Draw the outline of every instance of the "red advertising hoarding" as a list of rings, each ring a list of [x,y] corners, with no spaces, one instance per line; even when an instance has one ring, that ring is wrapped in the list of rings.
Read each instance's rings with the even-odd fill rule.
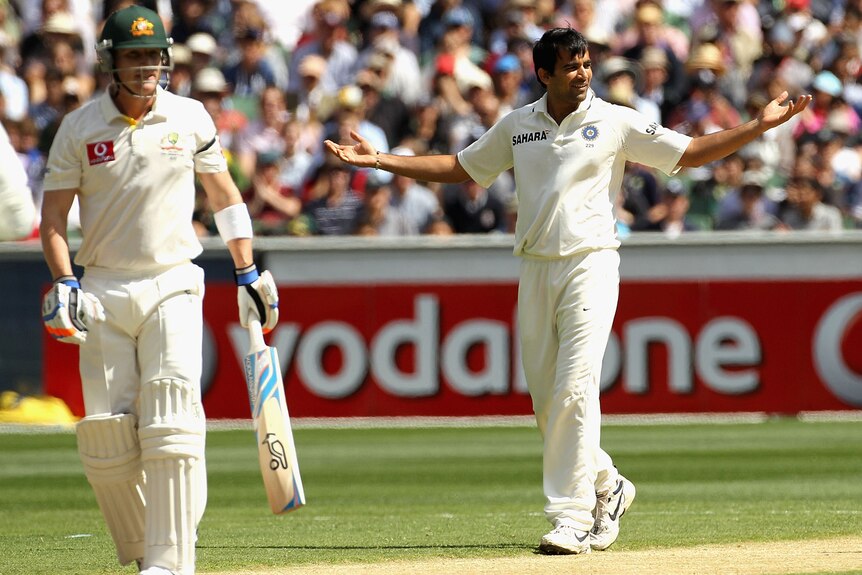
[[[623,280],[613,335],[606,354],[602,380],[604,413],[613,414],[763,412],[793,414],[801,411],[859,409],[862,401],[862,279],[813,279],[741,280],[731,279]],[[453,416],[531,414],[531,406],[517,359],[516,281],[471,282],[358,283],[286,285],[280,281],[281,321],[268,340],[280,353],[291,417],[394,416]],[[236,287],[227,283],[208,284],[205,303],[204,406],[210,418],[246,418],[249,410],[241,363],[248,346],[248,334],[237,324]],[[83,414],[75,348],[45,338],[45,392],[63,398],[78,416]]]

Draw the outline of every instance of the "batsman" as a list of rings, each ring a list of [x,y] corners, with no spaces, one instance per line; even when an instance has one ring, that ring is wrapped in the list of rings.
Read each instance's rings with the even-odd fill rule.
[[[533,68],[546,93],[538,100],[506,115],[458,155],[406,156],[382,154],[357,133],[356,142],[326,142],[329,152],[355,166],[382,169],[422,181],[457,182],[472,179],[487,188],[500,173],[513,168],[518,200],[514,254],[522,258],[518,298],[518,323],[524,369],[538,427],[544,439],[543,481],[546,517],[553,528],[540,539],[539,551],[548,554],[578,554],[607,549],[618,537],[621,518],[635,497],[635,485],[617,471],[610,455],[600,447],[599,385],[602,361],[616,309],[619,287],[619,259],[613,207],[627,161],[653,166],[671,175],[686,166],[697,166],[722,158],[804,110],[812,98],[806,95],[787,103],[787,92],[770,102],[755,119],[734,128],[695,138],[661,127],[634,110],[602,101],[591,89],[592,63],[585,36],[568,27],[547,30],[533,48]]]
[[[108,16],[96,46],[99,68],[113,80],[102,95],[64,117],[49,153],[40,231],[44,254],[54,285],[43,299],[42,316],[46,329],[56,340],[80,346],[79,364],[86,415],[76,427],[80,459],[123,565],[136,562],[141,575],[192,575],[195,571],[196,533],[206,505],[205,420],[201,398],[204,271],[191,261],[203,251],[192,225],[197,174],[235,266],[240,322],[245,327],[252,318],[270,332],[278,320],[278,292],[269,272],[258,273],[253,261],[251,218],[228,172],[213,122],[200,102],[168,93],[160,84],[172,68],[171,43],[158,14],[145,8],[131,5]],[[79,201],[82,241],[74,261],[85,270],[80,278],[74,277],[66,231],[68,214],[76,197]]]

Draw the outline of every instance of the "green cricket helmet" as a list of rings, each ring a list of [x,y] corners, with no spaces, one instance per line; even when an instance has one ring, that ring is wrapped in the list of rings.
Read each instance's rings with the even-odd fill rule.
[[[171,50],[173,40],[167,36],[162,20],[156,12],[142,6],[133,5],[114,12],[108,16],[105,22],[96,47],[100,70],[109,73],[115,72],[113,51],[117,49],[150,48],[162,49],[162,68],[168,70],[173,69],[173,60]]]

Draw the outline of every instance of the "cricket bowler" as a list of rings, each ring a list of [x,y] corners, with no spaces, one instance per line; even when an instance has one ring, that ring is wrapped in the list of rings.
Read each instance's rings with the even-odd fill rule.
[[[402,156],[380,153],[358,133],[351,136],[359,143],[326,141],[329,152],[353,166],[381,169],[418,180],[452,183],[472,179],[487,188],[501,172],[514,168],[518,203],[514,254],[522,258],[519,283],[518,312],[522,361],[539,431],[544,438],[543,466],[544,512],[553,529],[541,538],[538,551],[547,554],[578,554],[607,549],[618,537],[621,518],[636,496],[634,484],[620,474],[600,444],[600,408],[599,401],[601,365],[616,309],[619,289],[619,241],[615,233],[614,200],[620,189],[627,160],[674,174],[683,167],[699,166],[726,156],[804,110],[812,99],[808,94],[790,102],[786,92],[768,104],[755,119],[731,129],[693,138],[660,126],[634,110],[600,100],[590,87],[593,71],[587,40],[572,28],[557,28],[547,31],[533,46],[534,69],[546,93],[537,101],[509,113],[458,155]]]
[[[141,575],[192,575],[195,571],[196,532],[206,505],[205,420],[201,402],[203,270],[191,262],[203,251],[192,226],[196,174],[200,179],[235,267],[240,323],[246,327],[250,318],[259,320],[267,333],[278,321],[278,295],[269,272],[258,273],[253,261],[251,218],[229,174],[213,122],[200,102],[172,94],[161,88],[160,78],[172,69],[171,44],[158,14],[143,7],[131,5],[108,16],[96,47],[100,70],[111,75],[112,82],[102,95],[64,117],[49,153],[40,231],[45,260],[55,283],[43,300],[42,314],[46,329],[56,340],[79,345],[85,416],[76,427],[79,454],[122,565],[136,562]],[[74,262],[85,269],[81,279],[74,277],[66,233],[69,208],[78,196],[83,240]]]

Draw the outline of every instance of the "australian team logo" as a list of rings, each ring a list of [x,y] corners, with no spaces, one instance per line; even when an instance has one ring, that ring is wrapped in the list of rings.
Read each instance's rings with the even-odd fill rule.
[[[180,144],[180,135],[176,132],[171,132],[162,137],[160,143],[160,147],[163,154],[170,156],[177,156],[181,155],[184,149]]]
[[[584,127],[581,131],[581,135],[584,140],[588,142],[592,142],[596,140],[599,134],[599,129],[595,126],[592,125]]]
[[[141,16],[134,21],[132,23],[130,32],[133,37],[148,36],[154,36],[154,24]]]

